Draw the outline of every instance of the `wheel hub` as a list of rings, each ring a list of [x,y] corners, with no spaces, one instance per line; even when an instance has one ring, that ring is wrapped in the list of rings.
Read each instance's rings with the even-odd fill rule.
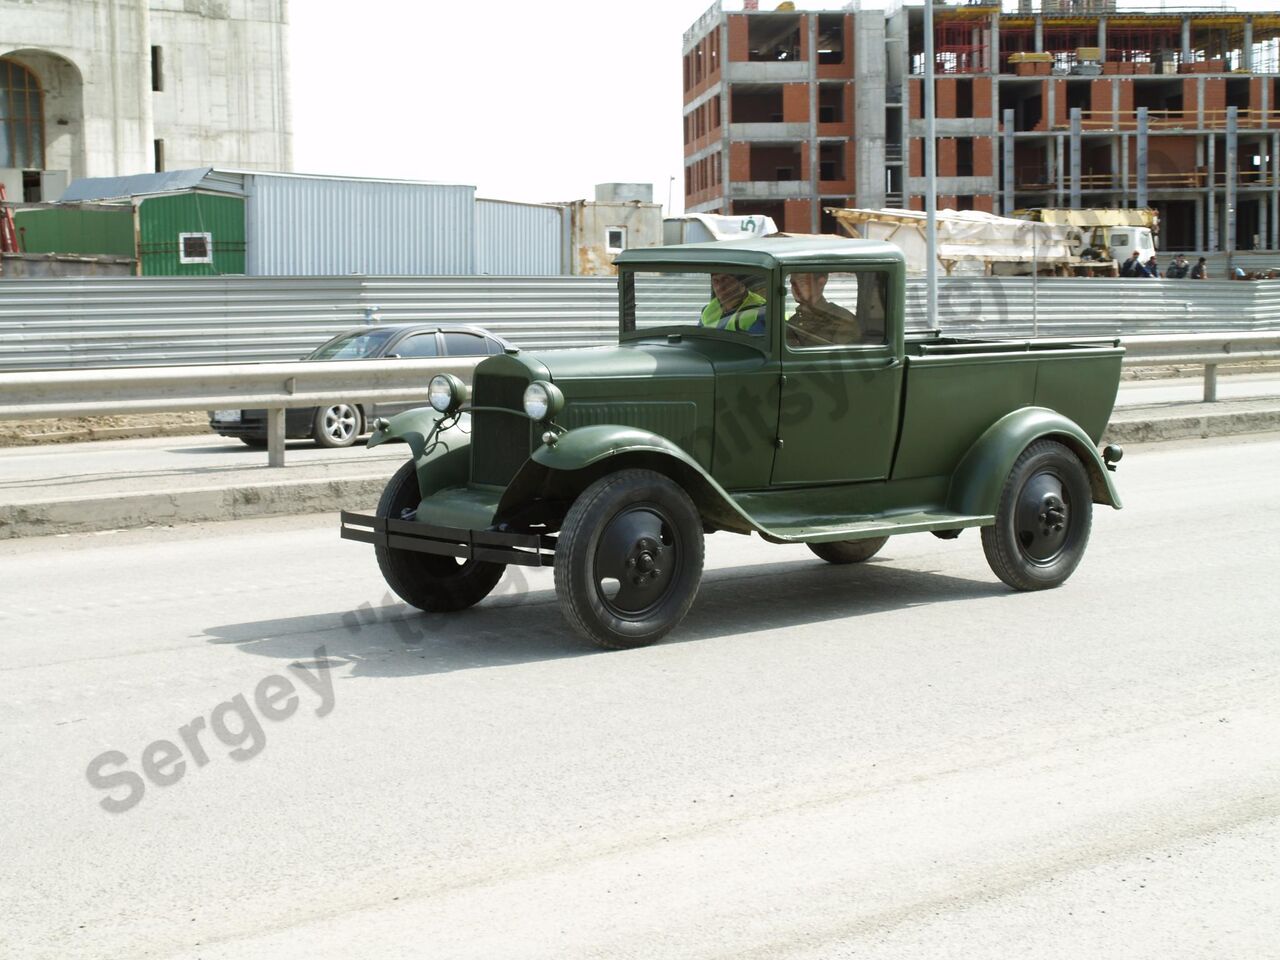
[[[626,618],[642,616],[663,599],[672,582],[676,555],[672,526],[658,510],[649,506],[635,506],[621,512],[606,525],[598,543],[595,562],[595,582],[598,596],[614,615]]]
[[[1016,514],[1018,543],[1025,556],[1035,563],[1050,563],[1059,555],[1065,546],[1070,526],[1070,509],[1066,498],[1063,481],[1056,473],[1046,471],[1032,476],[1021,490]]]

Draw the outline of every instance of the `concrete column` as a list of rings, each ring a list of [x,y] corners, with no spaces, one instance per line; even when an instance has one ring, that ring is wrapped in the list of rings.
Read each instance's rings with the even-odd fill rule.
[[[1057,134],[1054,138],[1057,170],[1056,175],[1056,206],[1062,207],[1065,193],[1066,153],[1063,142],[1064,138],[1062,134]]]
[[[1198,129],[1203,129],[1205,124],[1205,111],[1204,106],[1206,85],[1204,77],[1197,77],[1197,106],[1196,121]]]
[[[1100,62],[1106,62],[1107,46],[1107,19],[1104,15],[1098,18],[1097,33],[1097,45],[1100,51]]]
[[[1230,105],[1227,109],[1227,120],[1224,164],[1226,177],[1224,210],[1225,220],[1225,244],[1227,252],[1227,269],[1230,276],[1237,244],[1238,196],[1237,186],[1238,172],[1238,108]]]
[[[1243,40],[1241,54],[1241,65],[1244,70],[1248,71],[1252,71],[1253,58],[1253,23],[1251,17],[1246,17],[1243,30]]]
[[[1136,174],[1137,178],[1136,205],[1140,208],[1148,206],[1148,111],[1146,107],[1137,107],[1136,160]]]
[[[1130,183],[1130,134],[1121,134],[1120,138],[1121,146],[1121,161],[1120,165],[1121,175],[1121,185],[1122,205],[1128,206]]]
[[[726,79],[728,71],[729,30],[727,17],[722,16],[719,28],[719,41],[721,76],[720,86],[721,150],[719,159],[721,170],[720,182],[721,208],[722,213],[727,215],[731,213],[730,192],[730,110],[729,84]]]
[[[1269,205],[1267,196],[1264,194],[1259,196],[1258,201],[1258,244],[1260,248],[1267,248],[1269,240]]]
[[[1205,248],[1204,239],[1205,219],[1204,200],[1201,196],[1194,201],[1194,213],[1195,233],[1193,247],[1197,251]]]
[[[1273,250],[1280,249],[1280,186],[1280,133],[1272,133],[1271,138],[1271,180],[1269,190],[1269,196],[1271,207],[1271,229],[1272,233],[1269,248]]]
[[[1207,224],[1206,253],[1216,252],[1218,248],[1218,235],[1216,189],[1216,134],[1210,133],[1205,136],[1208,185],[1206,197],[1206,216]]]
[[[1073,106],[1070,111],[1069,160],[1069,207],[1078,208],[1082,206],[1081,191],[1081,109]]]
[[[1116,191],[1123,182],[1123,177],[1121,171],[1121,145],[1122,137],[1118,136],[1110,138],[1110,167],[1112,171],[1112,192]]]
[[[1187,63],[1192,62],[1192,41],[1191,22],[1189,17],[1183,17],[1181,27],[1182,50],[1181,53],[1182,62]]]
[[[1038,53],[1044,52],[1043,25],[1043,20],[1041,15],[1036,15],[1034,25],[1034,50]]]
[[[1016,185],[1014,164],[1015,160],[1015,140],[1014,135],[1015,119],[1015,111],[1011,108],[1003,110],[1002,152],[1003,193],[1002,212],[1005,217],[1011,216],[1015,206]]]
[[[820,233],[821,213],[821,199],[819,187],[820,173],[820,147],[817,130],[818,98],[817,76],[818,54],[818,15],[810,12],[807,16],[809,64],[808,92],[809,108],[808,139],[810,150],[809,178],[810,182],[811,210],[810,233]]]
[[[1000,72],[1000,46],[999,13],[997,12],[991,15],[989,34],[988,57],[988,69],[994,76]],[[996,116],[993,111],[992,116]]]

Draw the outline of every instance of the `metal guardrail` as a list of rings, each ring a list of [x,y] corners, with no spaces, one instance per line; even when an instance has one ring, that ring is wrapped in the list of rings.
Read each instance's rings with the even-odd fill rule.
[[[0,370],[292,361],[343,329],[362,324],[374,307],[382,320],[464,322],[484,326],[526,350],[613,343],[617,327],[616,279],[608,277],[468,277],[343,277],[83,278],[0,281]],[[1023,337],[1035,335],[1062,337],[1123,336],[1145,333],[1280,329],[1280,281],[1253,282],[1107,279],[1042,279],[1034,286],[1029,278],[941,278],[939,300],[943,329],[958,336]],[[923,281],[908,281],[908,330],[925,329]]]
[[[284,412],[285,408],[318,406],[341,398],[390,401],[424,399],[428,375],[453,372],[468,382],[481,357],[449,359],[305,362],[0,373],[0,420],[255,407],[268,409],[268,466],[284,466]],[[1126,366],[1190,363],[1205,364],[1205,401],[1215,401],[1217,365],[1263,359],[1280,359],[1280,332],[1124,337]]]
[[[1129,366],[1146,366],[1170,364],[1202,364],[1204,368],[1204,402],[1214,402],[1217,398],[1217,366],[1227,364],[1280,359],[1280,334],[1267,332],[1237,334],[1225,337],[1218,334],[1199,334],[1176,336],[1139,336],[1122,339],[1127,352],[1122,364]]]
[[[332,361],[4,373],[0,375],[0,420],[190,411],[235,408],[266,408],[268,412],[268,466],[284,466],[286,408],[322,406],[339,398],[378,401],[425,400],[427,381],[437,373],[453,373],[468,383],[481,357],[451,359]]]

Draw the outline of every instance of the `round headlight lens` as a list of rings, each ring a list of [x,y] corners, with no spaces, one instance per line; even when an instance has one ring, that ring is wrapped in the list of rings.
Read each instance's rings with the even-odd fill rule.
[[[523,396],[523,404],[526,414],[535,421],[541,421],[556,416],[564,406],[564,397],[558,387],[548,381],[534,380],[525,390]]]
[[[550,397],[549,392],[541,382],[535,381],[526,388],[523,395],[523,404],[526,414],[532,419],[541,421],[547,417],[550,407]]]
[[[465,398],[465,387],[457,377],[446,374],[434,376],[429,384],[428,393],[428,401],[432,408],[442,413],[451,412],[461,406]]]

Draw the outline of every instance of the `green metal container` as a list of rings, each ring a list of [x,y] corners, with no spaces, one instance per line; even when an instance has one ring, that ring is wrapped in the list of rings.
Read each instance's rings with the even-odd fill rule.
[[[130,205],[113,210],[79,208],[23,210],[15,211],[14,218],[24,252],[36,254],[59,254],[89,256],[135,257],[134,243],[133,210]]]
[[[203,276],[245,273],[245,205],[243,199],[190,191],[179,194],[140,198],[138,202],[139,254],[143,276]]]

